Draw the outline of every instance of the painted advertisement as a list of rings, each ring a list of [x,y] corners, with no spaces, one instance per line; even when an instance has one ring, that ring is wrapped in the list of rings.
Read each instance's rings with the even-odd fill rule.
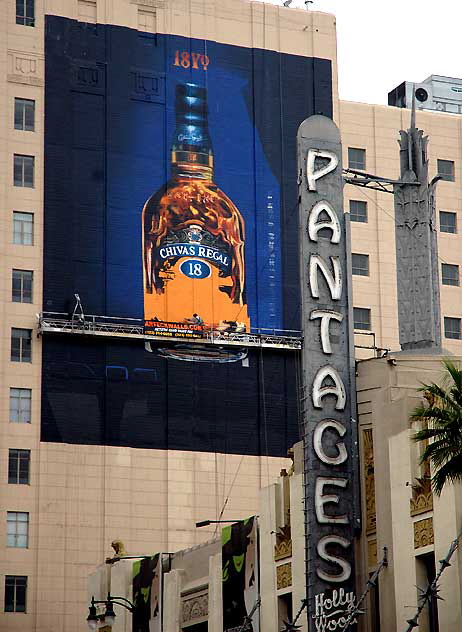
[[[212,450],[221,445],[226,449],[260,454],[264,423],[269,430],[269,453],[283,454],[298,437],[296,393],[296,352],[218,347],[197,349],[212,330],[223,337],[261,331],[300,333],[297,194],[296,134],[299,123],[314,111],[332,112],[331,61],[166,34],[145,33],[125,27],[84,23],[56,16],[45,17],[45,159],[43,311],[72,316],[77,293],[85,316],[130,319],[144,327],[145,341],[43,336],[42,440],[51,441]]]
[[[258,555],[258,524],[256,516],[230,525],[222,529],[222,586],[223,608],[223,632],[239,632],[246,623],[248,632],[259,632],[259,578]]]
[[[162,632],[162,554],[157,554],[150,558],[144,558],[133,563],[133,602],[135,606],[132,617],[132,632]]]
[[[149,198],[143,209],[144,285],[144,318],[168,321],[191,323],[225,331],[232,327],[243,332],[250,329],[246,302],[245,281],[245,229],[243,216],[229,198],[214,182],[214,154],[208,126],[207,88],[190,82],[176,84],[175,90],[175,112],[176,124],[171,147],[171,178],[168,184]]]

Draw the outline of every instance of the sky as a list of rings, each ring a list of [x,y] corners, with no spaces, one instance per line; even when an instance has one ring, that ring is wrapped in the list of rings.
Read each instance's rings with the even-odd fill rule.
[[[404,81],[421,82],[432,74],[462,78],[462,1],[454,0],[315,0],[309,5],[311,10],[333,13],[337,19],[339,95],[342,100],[382,104],[386,104],[388,92]],[[304,0],[293,0],[290,7],[305,8]],[[282,0],[264,0],[273,4],[282,5]]]

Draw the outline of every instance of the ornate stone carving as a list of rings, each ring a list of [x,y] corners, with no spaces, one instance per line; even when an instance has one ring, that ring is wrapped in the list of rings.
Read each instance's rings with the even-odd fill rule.
[[[76,60],[71,64],[71,80],[73,89],[81,92],[104,95],[105,87],[105,68],[103,64],[96,62],[96,63]]]
[[[428,475],[424,475],[423,477],[416,479],[416,483],[412,486],[413,494],[410,500],[410,514],[413,516],[428,512],[433,510],[433,495],[431,487],[431,480]]]
[[[410,128],[406,131],[400,130],[400,184],[394,184],[395,226],[397,274],[399,337],[401,349],[408,349],[441,346],[441,332],[439,268],[437,242],[435,202],[435,188],[437,177],[428,182],[428,166],[427,148],[428,138],[415,125],[415,103],[413,103]]]
[[[7,81],[12,82],[37,86],[44,86],[44,60],[43,56],[11,50],[8,50],[8,70]]]
[[[375,567],[377,564],[377,541],[378,540],[374,539],[373,540],[369,540],[367,543],[367,550],[368,564],[369,568],[371,567]]]
[[[283,564],[276,567],[277,588],[278,590],[292,586],[292,572],[291,563],[290,562]]]
[[[208,593],[201,593],[203,594],[190,596],[182,601],[182,622],[186,623],[197,619],[201,619],[208,616]]]
[[[414,523],[414,547],[415,549],[434,544],[433,519],[431,518],[427,518],[422,520],[421,520]]]
[[[363,465],[364,471],[366,510],[366,534],[370,535],[376,533],[376,514],[375,491],[375,481],[374,462],[372,429],[366,429],[363,433],[364,444]]]
[[[165,77],[159,74],[151,73],[147,71],[133,69],[130,73],[131,89],[131,99],[149,102],[161,103],[165,103]]]
[[[276,537],[276,543],[274,549],[274,559],[278,560],[293,556],[292,555],[292,550],[291,529],[289,525],[286,525],[277,532]]]

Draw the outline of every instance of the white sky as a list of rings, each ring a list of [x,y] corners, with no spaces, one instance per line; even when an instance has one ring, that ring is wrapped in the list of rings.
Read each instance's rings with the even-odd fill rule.
[[[339,71],[339,93],[342,100],[356,101],[369,103],[386,104],[388,92],[404,81],[420,82],[432,74],[462,78],[462,2],[458,0],[316,0],[308,6],[313,10],[333,13],[337,18],[338,59]],[[304,8],[304,0],[293,0],[291,7]],[[282,5],[282,0],[263,0],[275,4]]]

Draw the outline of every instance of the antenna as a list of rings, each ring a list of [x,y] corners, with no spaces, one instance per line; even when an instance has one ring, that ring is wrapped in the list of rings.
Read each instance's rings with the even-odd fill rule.
[[[314,0],[305,0],[305,7],[307,11],[309,10],[309,6],[311,3],[312,5]]]
[[[293,0],[284,0],[283,2],[283,6],[285,7],[289,7],[291,5],[292,1]]]

